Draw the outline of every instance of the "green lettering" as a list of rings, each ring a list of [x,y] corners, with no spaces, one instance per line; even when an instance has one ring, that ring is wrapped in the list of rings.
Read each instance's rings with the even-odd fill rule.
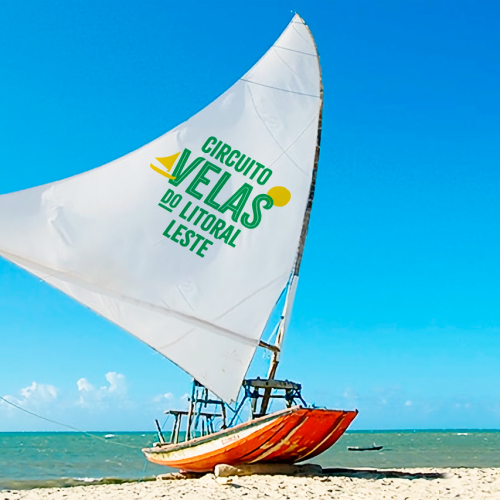
[[[189,194],[199,200],[204,196],[195,189],[200,183],[206,185],[210,184],[210,179],[206,178],[205,175],[209,170],[211,170],[217,173],[221,172],[221,167],[219,167],[207,161],[206,162],[202,169],[200,170],[191,183],[186,189],[186,193]]]
[[[260,169],[265,168],[261,163],[257,162],[257,168],[253,171],[251,176],[250,178],[251,180],[254,179],[255,175],[259,172]]]
[[[231,147],[227,144],[224,144],[224,145],[220,150],[215,157],[215,160],[219,160],[222,163],[224,163],[224,159],[227,154],[231,151]]]
[[[210,235],[213,235],[215,239],[219,239],[219,233],[226,225],[225,221],[222,219],[218,219],[218,220],[214,226],[212,228],[210,232]]]
[[[236,246],[234,243],[234,242],[239,234],[241,233],[241,230],[239,228],[234,235],[230,240],[228,244],[232,247],[235,248]]]
[[[200,247],[196,253],[199,256],[203,258],[205,255],[201,253],[206,250],[208,249],[208,245],[214,245],[212,244],[214,243],[207,239],[204,242]]]
[[[226,228],[226,229],[218,239],[222,239],[227,244],[229,244],[230,238],[234,229],[234,226],[232,225]]]
[[[179,213],[179,217],[184,219],[185,221],[186,219],[185,214],[186,214],[188,210],[192,203],[193,202],[189,201],[188,202],[182,210],[180,214]]]
[[[195,227],[205,215],[208,214],[208,211],[202,208],[199,209],[200,213],[200,214],[196,220],[193,224]]]
[[[196,234],[193,230],[189,230],[185,232],[184,239],[179,242],[179,243],[182,247],[186,247],[189,246],[191,236],[195,236]]]
[[[196,239],[192,246],[191,246],[189,250],[192,251],[194,250],[199,242],[205,239],[202,235],[198,234],[196,234]]]
[[[217,143],[217,139],[216,138],[212,136],[213,137],[209,137],[202,147],[203,148],[201,148],[203,152],[208,154],[211,150],[210,145],[211,143],[215,144]]]
[[[164,231],[163,235],[168,238],[170,238],[169,232],[171,228],[175,225],[176,222],[174,218],[170,223],[166,230]]]
[[[265,168],[259,176],[257,180],[258,184],[263,185],[268,181],[272,174],[272,172],[270,169],[266,168]]]
[[[222,189],[231,176],[228,172],[224,172],[214,187],[205,199],[204,203],[213,208],[217,210],[219,209],[220,205],[219,203],[215,202],[215,198]]]
[[[236,164],[234,168],[235,168],[235,171],[240,172],[244,170],[248,164],[248,163],[252,161],[253,160],[249,157],[246,158],[244,162],[243,163],[243,158],[244,160],[245,156],[244,154]]]
[[[175,238],[183,235],[181,234],[183,230],[187,229],[187,227],[181,224],[180,224],[174,233],[171,238],[171,240],[177,243],[179,243],[179,240]]]
[[[203,157],[199,157],[194,160],[187,168],[185,166],[190,155],[191,151],[185,148],[172,173],[172,175],[176,179],[169,179],[169,183],[175,186],[179,186],[184,180],[187,177],[205,160]]]
[[[255,163],[255,160],[253,160],[249,163],[251,164],[245,169],[247,170],[245,170],[243,175],[246,176],[252,168]]]
[[[212,156],[213,158],[214,155],[220,147],[222,145],[222,141],[219,141],[215,148],[215,150],[214,148],[210,154],[210,156]]]
[[[162,203],[167,204],[171,199],[174,194],[175,194],[173,190],[172,189],[168,189],[168,190],[163,196],[161,200]]]
[[[231,167],[235,164],[235,160],[233,160],[233,157],[237,157],[237,158],[241,156],[241,152],[237,150],[233,150],[228,157],[225,162],[226,166]]]
[[[249,221],[250,215],[245,212],[241,217],[241,224],[248,229],[252,229],[257,227],[260,223],[262,219],[262,215],[261,208],[268,210],[273,207],[273,200],[268,194],[262,194],[255,197],[252,203],[252,207],[253,217],[252,221]],[[264,202],[263,206],[261,207],[262,202]]]
[[[210,229],[217,218],[215,215],[211,214],[209,214],[202,223],[200,227],[201,227],[202,230],[207,231]],[[207,222],[208,220],[208,224]]]
[[[188,216],[187,220],[188,222],[191,221],[191,220],[198,210],[200,208],[197,206],[196,205],[192,213]]]
[[[233,221],[237,222],[240,215],[253,189],[252,185],[245,183],[219,208],[219,212],[224,213],[228,210],[232,211],[233,213],[231,217]]]

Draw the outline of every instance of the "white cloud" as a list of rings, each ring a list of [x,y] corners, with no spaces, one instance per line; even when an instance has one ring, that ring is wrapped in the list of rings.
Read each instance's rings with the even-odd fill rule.
[[[90,383],[88,381],[86,378],[82,378],[77,381],[77,386],[79,391],[88,392],[95,390],[94,386]]]
[[[78,403],[80,406],[91,407],[99,406],[106,401],[111,400],[123,402],[127,401],[127,392],[128,394],[126,379],[125,375],[115,372],[108,372],[105,376],[109,386],[103,386],[98,389],[91,383],[86,378],[82,378],[77,381],[77,385],[79,393]]]
[[[34,381],[31,386],[25,388],[21,390],[21,394],[25,399],[29,399],[41,401],[51,401],[57,398],[57,390],[55,386],[48,384],[40,384]]]
[[[20,396],[18,397],[8,395],[4,396],[5,399],[23,408],[37,408],[54,402],[58,396],[58,390],[55,386],[48,384],[42,384],[34,381],[31,385],[20,390]],[[2,401],[1,404],[7,406],[11,406]]]
[[[174,395],[172,393],[168,392],[168,393],[158,395],[153,398],[153,402],[160,403],[158,402],[171,401],[174,399]]]
[[[410,406],[412,405],[412,401],[411,400],[407,400],[409,401],[406,401],[405,406]]]
[[[113,394],[119,396],[126,396],[127,392],[127,387],[125,375],[114,372],[110,372],[106,374],[106,378],[109,383],[109,388],[107,388],[108,394]],[[100,390],[107,390],[104,387]]]

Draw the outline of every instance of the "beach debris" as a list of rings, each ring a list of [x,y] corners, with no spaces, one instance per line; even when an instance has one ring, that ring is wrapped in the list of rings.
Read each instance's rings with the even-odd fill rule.
[[[156,481],[176,480],[191,479],[197,479],[205,475],[204,473],[200,473],[185,471],[181,472],[176,472],[161,474],[156,477]]]
[[[225,486],[233,486],[233,478],[229,477],[215,477],[215,481],[220,485]]]
[[[215,467],[214,472],[216,478],[220,478],[232,476],[261,475],[288,475],[293,476],[310,475],[322,475],[322,468],[320,465],[312,464],[297,465],[289,464],[269,463],[267,464],[244,464],[236,466],[225,464],[219,464]]]

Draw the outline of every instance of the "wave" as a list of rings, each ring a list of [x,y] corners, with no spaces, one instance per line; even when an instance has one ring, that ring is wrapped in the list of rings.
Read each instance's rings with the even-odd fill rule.
[[[148,477],[140,479],[136,478],[116,478],[114,477],[102,478],[77,477],[79,478],[62,478],[52,479],[30,480],[4,480],[0,479],[0,490],[26,490],[38,488],[62,488],[80,486],[116,484],[135,482],[155,481],[157,477]]]

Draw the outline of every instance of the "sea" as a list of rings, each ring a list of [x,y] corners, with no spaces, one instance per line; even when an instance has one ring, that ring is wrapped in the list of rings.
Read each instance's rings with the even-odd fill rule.
[[[39,487],[58,487],[89,484],[106,484],[127,481],[143,481],[172,470],[147,462],[140,449],[151,446],[157,439],[156,434],[136,432],[96,433],[92,435],[77,433],[25,433],[0,433],[0,490],[19,489],[29,489]],[[500,467],[500,431],[459,430],[354,431],[346,433],[333,447],[311,461],[326,467],[355,468],[362,467],[376,468],[461,467]],[[347,447],[369,447],[374,445],[383,446],[382,451],[349,451]]]

